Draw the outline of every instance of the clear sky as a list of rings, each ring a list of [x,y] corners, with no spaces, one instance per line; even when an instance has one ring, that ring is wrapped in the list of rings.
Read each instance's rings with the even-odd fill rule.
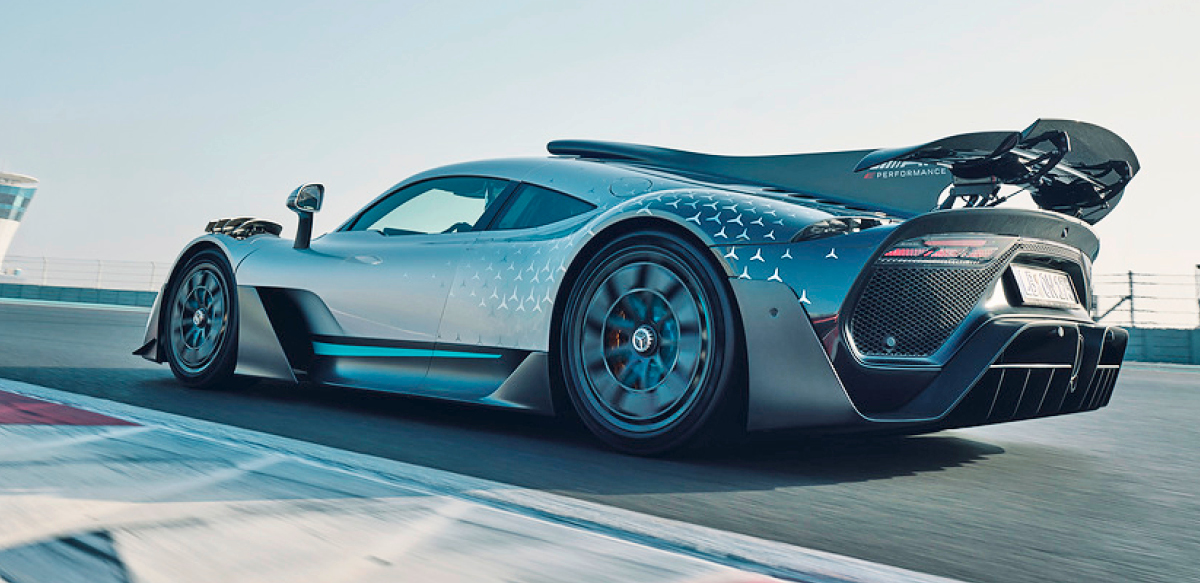
[[[1200,2],[798,2],[506,1],[500,2],[44,2],[5,2],[0,40],[0,169],[33,175],[42,181],[10,255],[167,261],[212,218],[245,215],[273,218],[294,229],[295,217],[283,207],[287,192],[303,181],[325,182],[328,196],[315,231],[326,231],[392,184],[430,166],[481,158],[544,154],[544,143],[557,138],[589,138],[636,142],[727,154],[789,153],[908,145],[960,132],[1023,128],[1040,116],[1085,120],[1113,129],[1132,145],[1144,166],[1117,211],[1097,227],[1104,244],[1097,270],[1189,273],[1200,260],[1200,203],[1196,186],[1200,133]]]

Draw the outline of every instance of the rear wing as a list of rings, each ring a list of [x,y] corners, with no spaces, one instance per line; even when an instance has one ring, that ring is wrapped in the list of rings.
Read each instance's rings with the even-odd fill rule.
[[[908,148],[765,156],[718,156],[642,145],[578,140],[553,141],[547,146],[551,154],[623,162],[717,181],[775,188],[800,193],[857,210],[875,211],[906,218],[953,205],[979,207],[996,206],[1013,195],[1000,196],[1000,185],[1009,184],[1030,192],[1039,207],[1075,216],[1093,224],[1104,216],[1119,202],[1125,186],[1140,167],[1128,144],[1108,130],[1081,122],[1041,119],[1022,132],[985,132],[959,135]],[[953,185],[949,197],[938,207],[944,189]]]
[[[807,195],[821,202],[829,202],[857,211],[880,212],[897,217],[907,218],[928,212],[937,206],[940,193],[952,183],[952,176],[946,168],[912,162],[887,163],[888,171],[855,173],[855,165],[873,150],[762,156],[727,156],[704,154],[644,145],[578,140],[560,140],[548,143],[550,154],[576,156],[587,159],[614,161],[661,170],[710,182],[758,186]]]
[[[1035,203],[1041,208],[1077,217],[1091,224],[1098,222],[1118,204],[1126,186],[1141,167],[1131,147],[1116,134],[1104,128],[1083,121],[1039,120],[1021,132],[985,132],[957,135],[913,147],[877,150],[863,157],[854,169],[859,172],[882,168],[897,162],[912,162],[944,168],[953,176],[953,187],[941,208],[948,208],[957,203],[970,207],[997,206],[1017,193],[999,196],[1000,185],[1012,185],[1030,193]]]

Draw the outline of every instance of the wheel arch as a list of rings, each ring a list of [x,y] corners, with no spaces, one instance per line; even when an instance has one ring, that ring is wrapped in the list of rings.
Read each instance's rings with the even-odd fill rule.
[[[211,241],[199,240],[187,246],[174,263],[156,303],[158,319],[156,348],[160,357],[169,363],[176,378],[186,386],[200,388],[227,387],[234,377],[239,360],[239,338],[243,319],[240,315],[241,293],[236,284],[234,265],[225,249]],[[218,336],[209,358],[195,364],[184,364],[180,352],[171,350],[170,346],[176,338],[174,334],[174,320],[178,306],[176,299],[186,290],[190,294],[196,290],[188,279],[199,270],[211,271],[225,298],[220,330],[224,337]],[[208,306],[216,313],[214,304],[209,300]],[[185,321],[195,319],[184,313]],[[205,305],[198,297],[195,301]],[[200,284],[207,288],[209,284]]]
[[[152,307],[147,325],[143,346],[133,353],[157,363],[162,363],[166,361],[161,339],[165,322],[164,312],[167,306],[165,297],[185,266],[195,255],[207,250],[214,250],[224,255],[230,265],[232,274],[236,265],[227,249],[213,240],[211,236],[206,236],[195,240],[185,247],[176,258],[169,273],[163,283]]]
[[[166,322],[167,296],[183,270],[192,259],[200,253],[212,251],[220,255],[228,262],[233,296],[237,306],[238,329],[235,374],[246,376],[276,379],[295,382],[296,378],[289,360],[283,348],[258,288],[237,285],[237,268],[241,260],[249,253],[242,253],[240,257],[217,236],[208,235],[192,241],[177,257],[162,287],[151,313],[151,319],[148,323],[146,344],[135,353],[159,363],[166,362],[165,343],[161,340]]]
[[[733,317],[730,324],[735,336],[736,362],[742,376],[736,383],[738,405],[743,419],[746,408],[747,396],[745,389],[744,371],[747,360],[741,311],[734,291],[729,282],[730,267],[711,251],[710,245],[701,234],[686,225],[663,217],[638,215],[611,223],[598,232],[580,248],[571,260],[557,290],[551,316],[548,347],[550,387],[555,411],[570,411],[575,415],[574,407],[567,395],[560,361],[559,346],[567,300],[586,263],[609,242],[621,236],[638,231],[654,231],[670,233],[693,245],[717,272],[725,275],[716,284],[724,287],[731,301],[730,309]]]
[[[236,264],[227,249],[223,246],[218,244],[214,241],[202,238],[194,242],[183,250],[176,259],[170,273],[164,283],[164,287],[168,287],[179,275],[186,264],[195,256],[203,251],[212,250],[217,251],[223,255],[229,263],[232,272],[236,268]]]

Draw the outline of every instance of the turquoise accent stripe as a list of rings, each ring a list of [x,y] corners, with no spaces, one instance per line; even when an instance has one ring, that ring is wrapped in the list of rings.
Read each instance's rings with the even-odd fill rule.
[[[326,356],[369,357],[428,357],[432,355],[432,349],[419,349],[387,347],[333,344],[321,342],[313,342],[314,354]]]
[[[502,355],[496,354],[490,354],[440,350],[390,347],[335,344],[322,342],[313,342],[314,353],[324,356],[363,357],[419,357],[452,358],[497,359]]]
[[[465,358],[488,359],[497,359],[501,357],[501,355],[497,354],[474,353],[439,350],[433,350],[433,357],[438,358]]]

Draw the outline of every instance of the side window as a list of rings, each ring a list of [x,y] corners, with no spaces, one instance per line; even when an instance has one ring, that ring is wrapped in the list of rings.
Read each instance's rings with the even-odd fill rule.
[[[399,235],[462,232],[472,230],[486,210],[511,183],[505,180],[475,177],[449,177],[425,181],[397,190],[362,213],[346,231],[378,231],[386,235]]]
[[[521,184],[510,198],[512,200],[500,212],[491,229],[498,230],[517,229],[535,227],[548,224],[587,212],[595,208],[595,206],[565,194],[530,184]]]

